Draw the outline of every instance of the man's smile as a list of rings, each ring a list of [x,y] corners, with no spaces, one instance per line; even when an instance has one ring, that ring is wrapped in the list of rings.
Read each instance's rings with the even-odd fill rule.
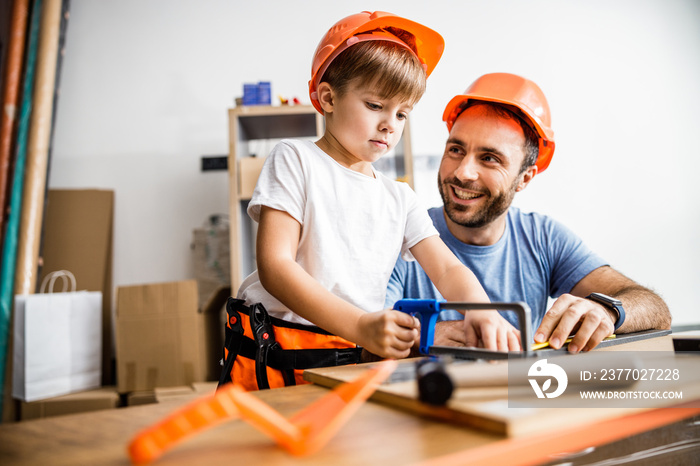
[[[462,189],[456,186],[452,185],[452,190],[454,194],[458,199],[467,201],[479,198],[485,195],[482,193],[475,192]]]

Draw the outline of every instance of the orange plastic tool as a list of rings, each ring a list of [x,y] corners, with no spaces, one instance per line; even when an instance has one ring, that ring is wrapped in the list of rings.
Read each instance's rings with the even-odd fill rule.
[[[161,421],[139,432],[129,444],[128,450],[133,463],[147,463],[156,459],[166,451],[185,439],[206,429],[240,416],[274,439],[279,445],[296,455],[310,454],[322,448],[361,405],[394,370],[398,363],[392,359],[379,363],[354,380],[337,387],[288,420],[268,405],[236,384],[228,384],[218,389],[215,394],[196,400],[171,414]]]
[[[226,421],[239,417],[239,412],[233,400],[233,384],[228,384],[219,389],[215,394],[195,400],[167,416],[161,421],[139,432],[130,443],[128,449],[132,462],[137,463],[148,463],[160,457],[163,453],[188,437]]]
[[[276,440],[279,445],[296,455],[307,455],[317,451],[325,445],[340,428],[357,410],[361,405],[395,369],[398,363],[394,359],[381,362],[354,380],[339,386],[295,415],[289,421],[259,399],[239,387],[233,387],[234,398],[242,417]]]

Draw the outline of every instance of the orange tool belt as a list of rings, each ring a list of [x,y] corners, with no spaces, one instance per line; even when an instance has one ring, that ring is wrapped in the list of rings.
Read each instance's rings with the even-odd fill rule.
[[[241,384],[247,391],[309,383],[303,380],[302,374],[305,369],[353,364],[360,363],[361,348],[342,338],[331,334],[317,327],[287,322],[270,316],[262,304],[257,303],[247,307],[241,299],[229,298],[226,306],[228,318],[225,338],[223,368],[219,382],[219,386],[231,381]]]

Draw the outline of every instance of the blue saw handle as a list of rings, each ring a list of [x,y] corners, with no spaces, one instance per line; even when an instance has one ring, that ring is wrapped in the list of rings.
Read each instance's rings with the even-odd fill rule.
[[[403,299],[396,302],[394,306],[394,310],[402,311],[415,317],[417,315],[421,324],[421,333],[419,349],[422,354],[429,355],[429,348],[433,345],[434,337],[435,325],[441,309],[441,305],[444,301],[429,299]]]

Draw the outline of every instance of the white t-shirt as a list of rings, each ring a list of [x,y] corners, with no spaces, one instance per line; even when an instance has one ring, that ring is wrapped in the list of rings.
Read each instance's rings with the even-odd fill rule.
[[[419,206],[416,195],[407,184],[391,180],[377,171],[370,177],[344,167],[310,141],[296,140],[284,140],[275,146],[265,162],[247,211],[249,216],[257,223],[262,205],[286,212],[301,224],[301,235],[295,261],[323,286],[336,295],[366,311],[371,312],[383,309],[388,281],[399,254],[406,260],[413,260],[409,249],[425,238],[438,234],[426,210]],[[291,322],[313,325],[282,304],[263,288],[256,271],[244,280],[237,294],[249,304],[261,302],[272,316]]]

